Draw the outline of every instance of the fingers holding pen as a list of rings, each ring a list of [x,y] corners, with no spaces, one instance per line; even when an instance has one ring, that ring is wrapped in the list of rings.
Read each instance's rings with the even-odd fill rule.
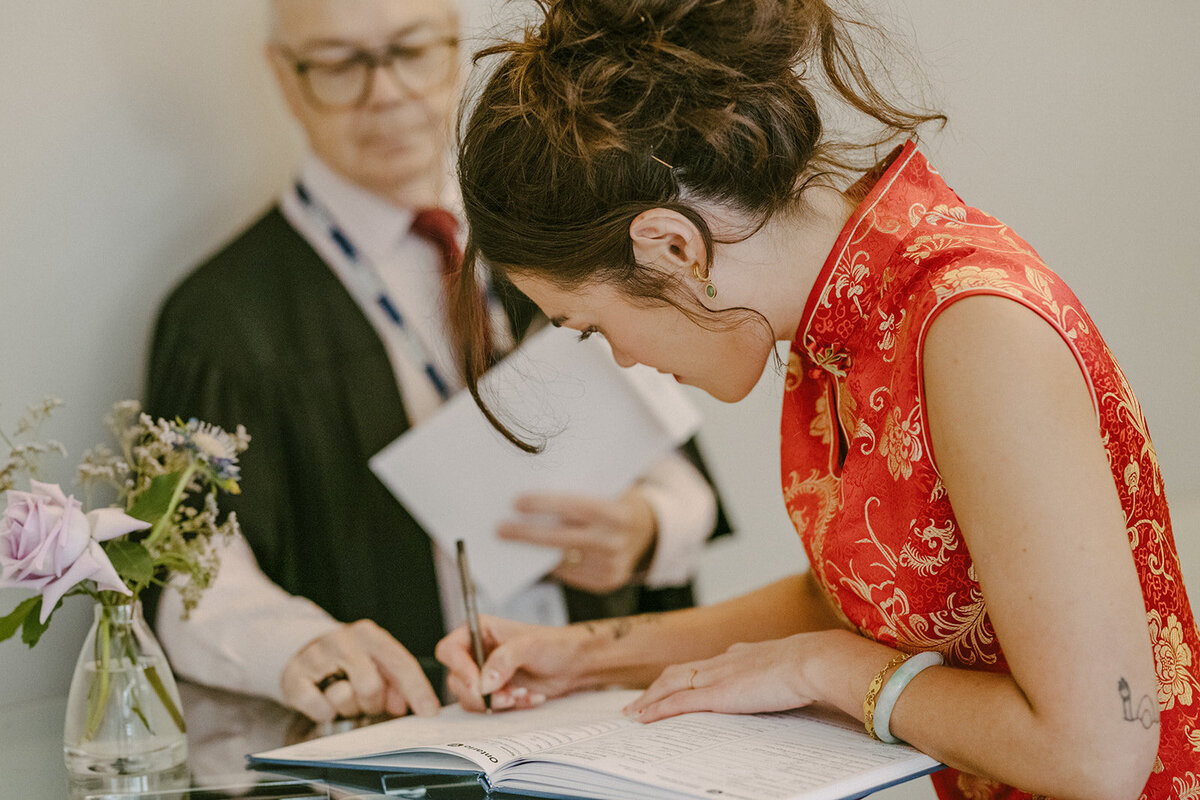
[[[435,655],[448,669],[448,687],[468,710],[483,710],[482,694],[490,693],[494,710],[531,707],[541,704],[546,698],[559,696],[577,688],[572,675],[577,650],[584,635],[576,626],[559,627],[531,625],[484,615],[480,617],[480,631],[487,655],[482,670],[477,666],[471,653],[469,631],[464,627],[451,632],[437,646]]]
[[[482,669],[476,664],[469,626],[461,626],[442,639],[435,648],[435,656],[448,668],[447,687],[468,711],[485,711],[484,694],[490,695],[492,710],[503,710],[528,707],[544,701],[544,696],[514,682],[515,670],[508,649],[501,642],[506,626],[518,624],[486,616],[480,616],[480,636],[487,656]],[[497,627],[502,632],[497,636]]]

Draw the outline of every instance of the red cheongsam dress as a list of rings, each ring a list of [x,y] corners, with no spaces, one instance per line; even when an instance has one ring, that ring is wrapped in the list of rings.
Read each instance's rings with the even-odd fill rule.
[[[1075,296],[1024,241],[1002,223],[962,202],[911,142],[861,183],[874,183],[845,226],[814,287],[791,348],[781,425],[783,490],[790,517],[801,536],[815,576],[844,615],[864,635],[907,652],[937,650],[955,667],[1002,672],[1007,670],[969,554],[931,456],[921,366],[924,337],[936,315],[957,299],[979,294],[1008,297],[1040,315],[1069,345],[1086,379],[1126,519],[1129,541],[1140,579],[1157,672],[1161,727],[1159,756],[1142,798],[1200,798],[1200,663],[1200,640],[1183,584],[1158,465],[1143,413],[1116,361]],[[947,768],[933,776],[940,798],[1029,798],[1015,789]]]

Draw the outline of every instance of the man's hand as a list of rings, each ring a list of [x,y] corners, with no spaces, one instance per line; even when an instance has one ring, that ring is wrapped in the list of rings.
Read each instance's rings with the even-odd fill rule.
[[[313,640],[300,649],[285,665],[281,678],[284,703],[318,722],[329,722],[337,716],[347,718],[385,713],[395,716],[403,715],[410,709],[418,715],[435,715],[441,707],[438,698],[415,657],[393,637],[373,621],[362,619]]]
[[[515,511],[538,518],[503,523],[497,531],[501,538],[557,548],[563,551],[563,560],[551,574],[568,586],[599,594],[609,593],[632,582],[638,573],[645,570],[653,556],[657,526],[652,508],[640,491],[634,487],[617,500],[571,494],[538,494],[521,496],[515,503]]]

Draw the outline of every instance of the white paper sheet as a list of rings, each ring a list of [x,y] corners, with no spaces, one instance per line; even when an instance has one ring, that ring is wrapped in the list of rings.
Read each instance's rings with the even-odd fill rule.
[[[546,442],[542,454],[524,454],[493,429],[465,391],[452,398],[432,417],[404,434],[371,459],[371,468],[447,552],[453,552],[455,539],[466,539],[474,579],[485,603],[500,606],[553,569],[561,559],[560,550],[500,540],[494,533],[499,522],[514,518],[513,502],[519,494],[535,492],[571,492],[616,498],[657,460],[688,439],[699,426],[699,414],[671,377],[642,366],[622,370],[598,337],[580,343],[573,332],[549,327],[529,338],[519,349],[484,376],[480,390],[492,411],[520,436]]]

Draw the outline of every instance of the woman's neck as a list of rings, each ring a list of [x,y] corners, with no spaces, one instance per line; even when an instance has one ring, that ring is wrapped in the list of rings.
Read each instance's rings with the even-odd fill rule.
[[[729,263],[735,266],[726,273],[733,282],[729,292],[725,290],[726,277],[718,273],[713,279],[721,281],[721,297],[729,302],[755,309],[767,318],[777,341],[791,341],[800,323],[807,300],[826,260],[854,207],[842,192],[830,187],[817,186],[807,189],[795,209],[777,213],[759,230],[745,240],[722,246],[726,253],[717,263]]]

